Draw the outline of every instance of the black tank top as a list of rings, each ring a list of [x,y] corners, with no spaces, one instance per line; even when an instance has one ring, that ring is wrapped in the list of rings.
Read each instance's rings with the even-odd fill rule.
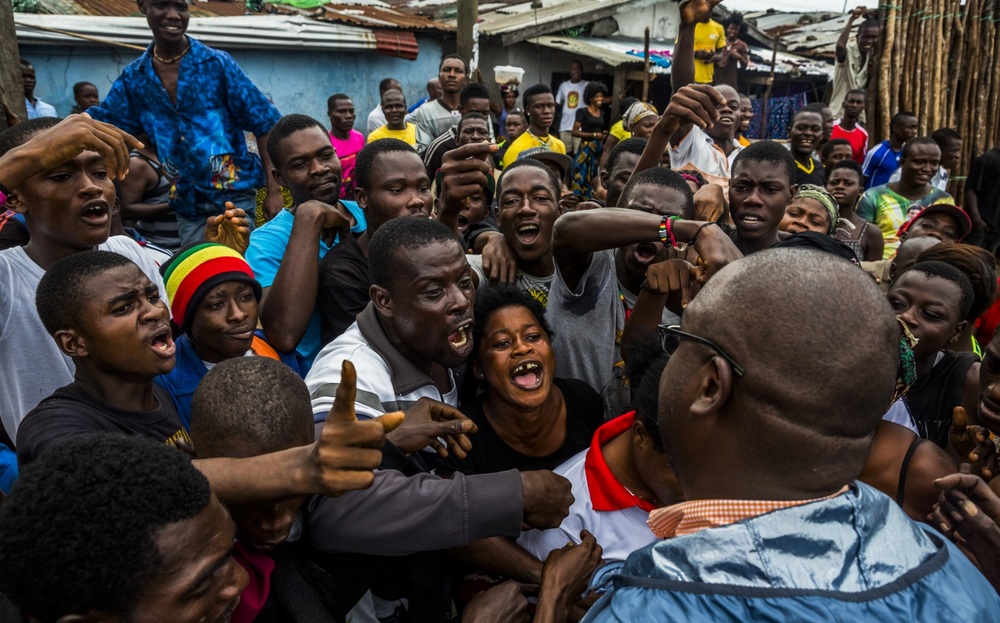
[[[917,380],[904,398],[921,437],[932,441],[942,448],[947,447],[949,430],[952,420],[953,407],[961,406],[966,379],[970,366],[979,359],[972,353],[955,353],[951,351],[943,351],[943,355],[928,375]]]

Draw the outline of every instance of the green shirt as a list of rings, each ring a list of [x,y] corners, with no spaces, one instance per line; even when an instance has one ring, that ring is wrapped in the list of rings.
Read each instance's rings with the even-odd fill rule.
[[[948,193],[934,188],[925,196],[916,200],[909,199],[895,192],[887,184],[870,188],[862,195],[857,208],[857,215],[877,225],[881,229],[885,244],[883,259],[888,259],[894,256],[899,245],[898,229],[908,220],[907,213],[912,206],[924,207],[941,203],[954,203],[954,199]]]

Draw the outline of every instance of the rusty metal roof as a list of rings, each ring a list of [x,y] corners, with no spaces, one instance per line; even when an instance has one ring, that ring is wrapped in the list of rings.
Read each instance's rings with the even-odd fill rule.
[[[424,16],[398,10],[385,6],[378,6],[374,3],[342,4],[329,3],[313,9],[302,9],[283,4],[266,3],[267,9],[279,14],[302,15],[324,21],[344,23],[374,28],[391,29],[434,30],[444,31],[453,30],[447,25],[430,19]]]
[[[39,0],[43,13],[59,15],[91,15],[113,17],[140,16],[135,0]],[[196,0],[190,3],[190,15],[194,17],[241,16],[250,13],[243,2],[229,2],[214,0]]]

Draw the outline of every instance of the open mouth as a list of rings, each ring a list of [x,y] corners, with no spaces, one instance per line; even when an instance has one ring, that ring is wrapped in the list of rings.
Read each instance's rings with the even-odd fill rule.
[[[470,350],[472,344],[471,335],[472,321],[470,320],[463,324],[455,331],[448,336],[448,341],[452,348],[460,352]]]
[[[642,243],[637,246],[634,252],[634,256],[637,261],[642,264],[650,264],[655,260],[657,253],[657,249],[653,244],[647,243]]]
[[[175,352],[175,345],[169,327],[156,333],[151,340],[151,347],[158,355],[169,358],[173,356]]]
[[[763,225],[766,221],[760,215],[748,212],[740,215],[736,218],[736,221],[749,228],[757,227]]]
[[[726,125],[730,125],[735,122],[733,116],[723,115],[717,121],[718,124]]]
[[[521,363],[514,368],[510,376],[514,385],[523,390],[530,391],[538,389],[542,385],[543,377],[543,368],[538,362],[532,361],[527,361]]]
[[[109,220],[110,212],[108,203],[102,200],[92,202],[85,207],[81,215],[81,219],[93,225],[103,225]]]
[[[536,223],[526,223],[519,226],[516,231],[518,240],[523,244],[528,245],[533,244],[538,239],[540,232],[540,226]]]

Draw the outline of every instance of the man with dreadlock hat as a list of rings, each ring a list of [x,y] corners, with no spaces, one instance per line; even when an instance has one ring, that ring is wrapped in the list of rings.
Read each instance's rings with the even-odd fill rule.
[[[779,225],[779,230],[795,234],[806,231],[811,231],[832,236],[838,226],[840,218],[838,205],[835,199],[823,187],[810,184],[803,184],[798,187],[792,200],[786,208],[784,217]]]

